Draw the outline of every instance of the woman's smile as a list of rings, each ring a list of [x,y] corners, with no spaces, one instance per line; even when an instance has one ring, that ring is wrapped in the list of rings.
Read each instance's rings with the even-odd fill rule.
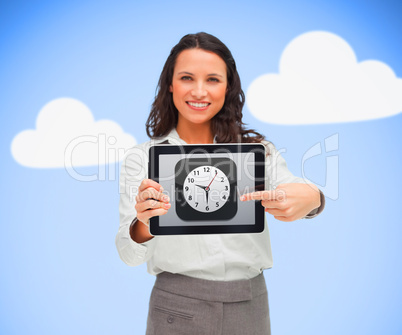
[[[207,109],[210,104],[211,103],[205,102],[201,102],[187,101],[187,104],[193,109],[202,111]]]

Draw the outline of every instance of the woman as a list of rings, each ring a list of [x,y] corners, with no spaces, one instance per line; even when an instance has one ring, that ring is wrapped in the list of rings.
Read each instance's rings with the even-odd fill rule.
[[[292,221],[302,218],[316,216],[323,208],[323,198],[317,188],[292,175],[288,170],[285,162],[271,143],[265,141],[263,136],[254,130],[246,129],[242,121],[242,110],[245,100],[235,62],[228,48],[217,37],[204,33],[185,35],[172,50],[161,73],[157,94],[146,126],[151,142],[136,146],[124,160],[121,172],[120,228],[116,238],[116,243],[121,259],[131,267],[148,261],[148,272],[157,276],[150,302],[146,334],[242,334],[270,334],[270,325],[267,292],[262,271],[272,266],[272,259],[268,227],[260,234],[248,234],[165,236],[153,237],[149,232],[149,218],[166,214],[170,207],[169,200],[158,183],[147,178],[146,169],[148,162],[147,152],[150,145],[160,143],[187,144],[251,142],[264,143],[267,149],[266,191],[250,193],[241,197],[241,201],[260,200],[266,211],[280,221]]]

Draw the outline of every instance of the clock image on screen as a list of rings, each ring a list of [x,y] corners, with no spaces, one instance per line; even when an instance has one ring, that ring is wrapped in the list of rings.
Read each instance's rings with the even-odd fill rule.
[[[220,209],[226,202],[229,198],[230,190],[230,185],[228,177],[218,168],[212,166],[206,165],[195,168],[190,172],[185,179],[183,187],[184,198],[193,209],[203,212],[213,212]]]
[[[237,205],[236,188],[237,180],[236,165],[230,158],[189,158],[180,160],[176,165],[175,170],[176,208],[177,215],[183,220],[191,221],[204,220],[228,220],[234,217],[237,211]]]

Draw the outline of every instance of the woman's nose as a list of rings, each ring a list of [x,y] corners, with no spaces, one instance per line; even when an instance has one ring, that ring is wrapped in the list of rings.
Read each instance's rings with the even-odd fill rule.
[[[195,85],[192,90],[191,93],[193,97],[197,99],[201,99],[205,97],[207,94],[207,92],[204,84],[202,83],[195,83]]]

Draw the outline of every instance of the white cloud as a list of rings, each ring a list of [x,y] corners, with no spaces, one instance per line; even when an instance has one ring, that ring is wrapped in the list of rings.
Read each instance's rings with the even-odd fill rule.
[[[40,168],[49,168],[72,167],[109,164],[122,159],[124,151],[137,143],[131,135],[124,132],[116,122],[109,120],[103,120],[95,121],[91,112],[87,106],[78,100],[70,98],[59,98],[49,102],[39,112],[36,122],[36,130],[25,130],[17,134],[14,138],[11,145],[11,151],[14,158],[19,164],[29,167]]]
[[[354,51],[348,43],[337,35],[327,32],[315,31],[300,35],[289,43],[282,54],[279,67],[279,74],[271,73],[265,74],[255,79],[248,88],[246,101],[249,109],[254,116],[262,121],[275,124],[311,124],[360,121],[381,118],[397,114],[402,111],[402,79],[396,77],[392,69],[384,63],[376,60],[357,61]]]

